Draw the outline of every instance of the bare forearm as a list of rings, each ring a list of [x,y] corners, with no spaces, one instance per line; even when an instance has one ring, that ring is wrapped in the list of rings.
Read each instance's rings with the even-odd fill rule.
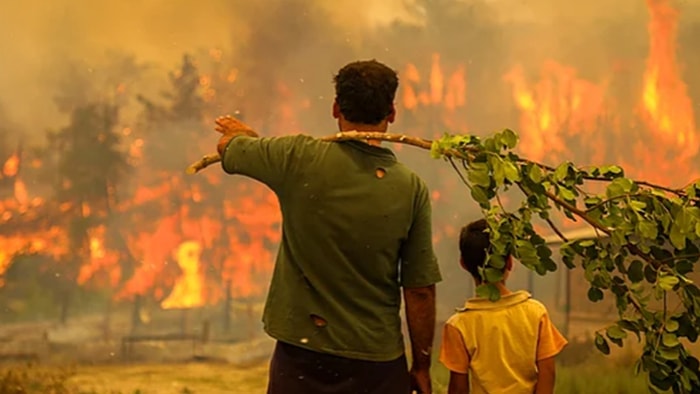
[[[435,307],[435,285],[419,288],[404,288],[404,296],[407,322],[412,351],[413,368],[420,369],[429,369],[431,362],[431,356],[434,337],[435,321],[436,310]]]
[[[535,389],[535,394],[553,394],[554,390],[556,373],[555,374],[555,369],[554,358],[543,360],[537,363],[538,369],[538,378],[537,383]]]
[[[447,394],[470,394],[469,381],[468,374],[462,374],[451,372],[450,377]]]

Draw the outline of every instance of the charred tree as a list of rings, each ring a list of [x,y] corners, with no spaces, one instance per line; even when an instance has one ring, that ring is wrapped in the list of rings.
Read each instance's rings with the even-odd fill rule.
[[[110,197],[129,169],[125,154],[119,149],[120,137],[116,130],[118,122],[118,107],[110,104],[92,103],[73,109],[69,125],[58,131],[49,133],[48,138],[50,147],[46,152],[46,158],[51,164],[46,167],[54,177],[55,198],[65,208],[59,220],[69,231],[70,252],[56,268],[56,274],[61,276],[68,282],[59,301],[61,305],[61,322],[68,320],[70,302],[77,285],[78,275],[82,266],[91,260],[90,230],[98,226],[109,226],[112,215]]]

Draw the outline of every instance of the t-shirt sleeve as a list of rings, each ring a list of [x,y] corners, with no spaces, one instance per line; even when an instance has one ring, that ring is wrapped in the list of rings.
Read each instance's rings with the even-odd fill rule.
[[[443,328],[443,332],[439,360],[447,369],[453,372],[464,374],[468,373],[470,360],[468,352],[462,336],[459,330],[455,327],[448,323],[446,323]]]
[[[546,311],[540,320],[538,345],[537,350],[537,361],[553,357],[560,353],[562,349],[566,346],[568,342],[552,323]]]
[[[261,137],[237,136],[230,141],[225,150],[222,159],[222,167],[226,173],[244,175],[257,180],[267,185],[275,192],[283,192],[285,186],[294,180],[294,175],[298,171],[300,164],[304,162],[303,154],[308,144],[314,138],[297,134],[296,136],[269,137]]]
[[[438,263],[434,251],[432,241],[432,209],[427,187],[421,182],[416,198],[414,218],[407,237],[402,244],[400,253],[401,265],[401,282],[403,287],[426,287],[442,281]]]

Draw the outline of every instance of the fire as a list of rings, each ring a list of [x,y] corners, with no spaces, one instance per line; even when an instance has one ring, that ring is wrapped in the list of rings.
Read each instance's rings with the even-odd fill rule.
[[[523,155],[533,160],[540,161],[546,160],[550,161],[563,160],[572,154],[566,142],[566,138],[582,133],[590,133],[599,126],[598,121],[603,112],[603,104],[605,89],[605,84],[596,84],[578,78],[574,68],[561,65],[553,61],[548,61],[542,67],[540,80],[533,84],[528,83],[521,66],[515,66],[504,78],[511,86],[515,103],[521,113],[520,127],[521,140],[519,148]]]
[[[17,175],[19,168],[20,160],[18,154],[14,154],[8,158],[5,162],[3,166],[2,172],[5,176],[9,177],[13,177]]]
[[[668,0],[646,0],[650,13],[650,21],[648,27],[650,38],[650,51],[645,70],[643,86],[643,96],[641,102],[641,108],[644,120],[649,128],[654,132],[655,136],[666,144],[676,148],[681,160],[690,158],[697,154],[699,144],[693,110],[693,104],[688,94],[686,85],[679,75],[679,68],[676,57],[676,42],[678,18],[678,12],[673,8]]]
[[[182,273],[175,284],[171,293],[161,304],[162,308],[166,309],[187,308],[198,307],[204,305],[203,289],[202,285],[203,283],[200,271],[200,258],[202,250],[202,246],[197,242],[193,241],[186,241],[179,246],[176,252],[176,259],[182,271]]]
[[[33,196],[33,183],[27,181],[19,154],[12,155],[0,168],[7,193],[0,198],[0,279],[17,253],[43,253],[59,260],[71,252],[67,226],[52,225],[48,231],[18,229],[16,235],[4,230],[30,216],[79,212],[86,217],[116,217],[124,222],[101,224],[88,230],[81,251],[81,265],[75,280],[78,285],[109,285],[117,299],[128,299],[137,295],[154,298],[165,309],[198,307],[221,301],[230,283],[231,297],[257,297],[263,295],[274,266],[274,249],[280,238],[281,214],[276,196],[262,185],[239,177],[229,177],[214,168],[188,179],[168,167],[158,168],[146,166],[158,138],[143,132],[136,123],[119,130],[139,184],[132,190],[121,189],[109,213],[98,204],[80,206],[69,203],[54,206]],[[640,91],[627,103],[613,96],[609,81],[614,75],[584,79],[575,67],[551,60],[537,66],[539,73],[534,79],[525,66],[515,65],[504,77],[503,84],[512,93],[503,100],[517,109],[519,118],[520,153],[530,159],[552,163],[567,160],[581,162],[582,156],[589,164],[615,162],[636,170],[639,176],[652,181],[673,174],[686,178],[698,153],[698,139],[692,104],[679,71],[675,51],[677,15],[666,0],[647,0],[651,16],[649,25],[650,47],[645,74],[639,76]],[[207,108],[203,116],[209,128],[217,114],[240,110],[249,122],[267,135],[291,134],[302,127],[301,119],[317,100],[298,93],[306,88],[302,80],[267,77],[266,103],[240,99],[256,94],[246,74],[233,65],[223,64],[224,52],[215,48],[208,53],[215,66],[194,80]],[[469,108],[467,63],[449,62],[449,57],[434,53],[424,59],[406,63],[400,72],[401,90],[396,102],[401,108],[398,130],[431,139],[446,132],[470,133],[466,112]],[[435,222],[450,224],[436,227],[435,242],[452,242],[457,235],[454,212],[463,208],[464,188],[448,167],[439,167],[434,174],[439,183],[430,196],[437,205],[456,208],[436,209]],[[188,162],[213,149],[212,141],[202,138],[185,147]],[[631,134],[620,125],[629,125],[638,135],[631,143],[623,138]],[[135,271],[126,278],[121,266],[132,264]],[[626,106],[636,110],[629,113],[612,109]],[[121,83],[118,88],[126,94],[131,92]],[[611,145],[614,149],[599,149],[600,145]],[[682,171],[670,171],[671,166],[681,167]],[[178,69],[173,77],[182,77]]]
[[[521,140],[519,148],[524,156],[534,160],[552,163],[567,160],[596,164],[615,162],[627,167],[629,175],[664,184],[685,183],[699,175],[693,161],[697,157],[700,142],[693,112],[693,104],[688,94],[686,85],[680,76],[676,55],[676,36],[678,13],[667,0],[646,0],[650,12],[649,33],[650,48],[644,74],[639,78],[643,89],[634,101],[637,110],[628,112],[618,109],[626,99],[613,96],[607,89],[608,81],[592,82],[578,78],[574,68],[549,61],[543,65],[539,82],[529,82],[522,67],[515,67],[504,78],[512,87],[513,98],[521,116],[519,129]],[[632,78],[627,74],[621,78]]]
[[[432,54],[430,69],[427,78],[423,79],[417,66],[411,63],[407,65],[401,76],[403,83],[401,102],[404,109],[411,113],[430,107],[439,110],[440,119],[446,128],[452,132],[469,132],[462,112],[466,105],[466,98],[467,90],[466,73],[464,65],[458,65],[451,73],[446,74],[442,65],[440,54]],[[433,137],[440,136],[445,130],[433,130]]]
[[[88,231],[88,235],[87,248],[88,252],[87,261],[81,266],[76,280],[78,284],[82,285],[86,284],[89,280],[93,279],[100,273],[106,273],[105,285],[112,287],[116,286],[121,278],[121,270],[118,264],[119,255],[112,250],[108,250],[105,245],[106,241],[106,226],[101,225]]]

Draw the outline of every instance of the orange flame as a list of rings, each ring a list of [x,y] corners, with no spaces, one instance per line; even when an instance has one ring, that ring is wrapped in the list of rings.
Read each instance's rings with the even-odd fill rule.
[[[676,42],[678,18],[678,12],[670,4],[669,0],[646,0],[651,16],[648,27],[650,38],[650,51],[644,76],[643,96],[641,106],[644,119],[648,126],[661,141],[676,148],[681,159],[687,159],[697,154],[699,145],[693,110],[693,105],[687,91],[687,87],[679,75],[679,69],[676,57]]]
[[[182,271],[182,275],[178,279],[170,294],[161,304],[162,309],[174,309],[198,307],[204,305],[203,288],[203,279],[200,270],[200,258],[202,250],[202,246],[197,242],[193,241],[186,241],[179,246],[176,252],[176,259]]]
[[[424,83],[419,70],[414,64],[410,63],[406,66],[402,76],[403,85],[401,97],[401,103],[404,109],[413,112],[426,108],[439,109],[435,112],[440,115],[439,119],[445,127],[452,132],[468,132],[468,128],[461,110],[466,106],[466,97],[467,91],[466,74],[464,65],[458,65],[451,73],[446,74],[441,63],[441,56],[436,53],[432,55],[430,69],[427,79]],[[442,127],[440,130],[433,130],[433,138],[446,131]]]
[[[511,85],[516,106],[520,109],[521,115],[520,126],[521,136],[520,151],[530,159],[538,161],[563,159],[570,154],[564,138],[580,133],[596,130],[598,120],[602,113],[605,85],[599,85],[577,78],[575,69],[561,65],[553,61],[548,61],[543,66],[541,80],[531,85],[527,83],[522,67],[516,65],[504,78]]]
[[[6,161],[3,166],[2,172],[5,176],[10,177],[16,176],[18,172],[20,163],[19,156],[16,154],[11,155]]]

